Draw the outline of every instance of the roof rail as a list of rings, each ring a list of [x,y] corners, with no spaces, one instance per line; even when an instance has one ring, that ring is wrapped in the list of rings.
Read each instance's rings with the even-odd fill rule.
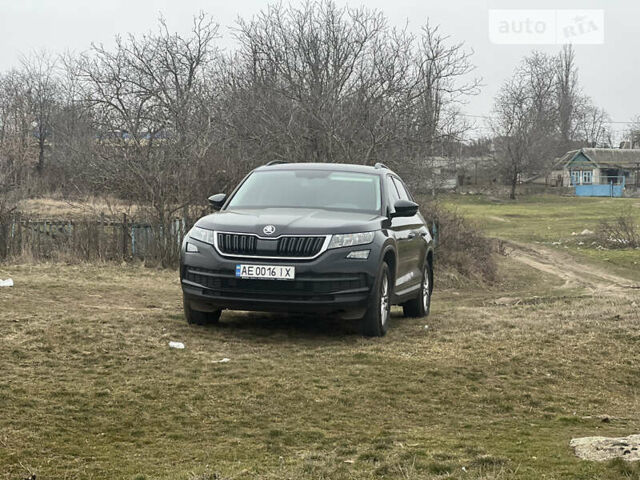
[[[289,163],[289,162],[282,160],[273,160],[264,165],[266,166],[270,166],[278,164],[284,164]]]
[[[384,164],[379,162],[375,164],[374,168],[379,169],[390,169]]]

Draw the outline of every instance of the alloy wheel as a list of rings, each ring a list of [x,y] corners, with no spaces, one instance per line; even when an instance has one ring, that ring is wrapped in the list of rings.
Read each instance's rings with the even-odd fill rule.
[[[424,272],[424,276],[422,290],[422,298],[423,304],[425,311],[428,311],[430,300],[430,285],[429,270],[427,266]]]
[[[384,326],[387,322],[389,314],[389,283],[388,276],[384,275],[382,279],[380,297],[380,312],[381,324]]]

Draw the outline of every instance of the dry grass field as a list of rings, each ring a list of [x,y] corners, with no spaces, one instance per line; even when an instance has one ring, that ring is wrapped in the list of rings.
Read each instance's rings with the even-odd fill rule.
[[[67,221],[72,221],[99,218],[102,214],[106,219],[121,220],[123,213],[130,217],[135,216],[141,209],[136,205],[113,198],[88,197],[79,199],[66,199],[53,197],[27,198],[19,203],[18,209],[24,217],[34,219],[57,219]]]
[[[435,289],[432,315],[426,319],[403,319],[396,309],[389,334],[381,339],[363,339],[348,325],[331,319],[225,312],[219,327],[190,327],[183,321],[177,272],[125,265],[0,265],[0,278],[13,277],[16,286],[0,290],[0,480],[16,480],[35,472],[38,479],[332,479],[605,479],[640,479],[640,465],[622,462],[594,463],[576,459],[568,445],[571,438],[592,435],[623,436],[640,431],[640,379],[637,362],[640,357],[640,292],[622,271],[609,272],[599,263],[584,265],[564,251],[521,242],[508,247],[509,256],[499,258],[500,282],[461,289]],[[169,349],[169,341],[184,342],[185,350]]]

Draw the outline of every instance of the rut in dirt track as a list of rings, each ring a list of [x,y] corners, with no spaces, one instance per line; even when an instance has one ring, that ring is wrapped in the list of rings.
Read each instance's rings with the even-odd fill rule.
[[[622,291],[640,289],[640,285],[632,280],[610,273],[596,266],[579,262],[568,254],[554,249],[532,244],[525,244],[514,242],[505,242],[508,256],[531,267],[546,273],[554,275],[564,280],[564,288],[582,287],[594,291]]]

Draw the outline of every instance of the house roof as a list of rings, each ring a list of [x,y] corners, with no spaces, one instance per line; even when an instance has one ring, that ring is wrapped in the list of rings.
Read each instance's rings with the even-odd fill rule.
[[[640,149],[617,149],[595,148],[582,148],[584,149],[570,151],[561,158],[559,163],[565,166],[581,153],[590,160],[600,167],[636,168],[640,165]]]

